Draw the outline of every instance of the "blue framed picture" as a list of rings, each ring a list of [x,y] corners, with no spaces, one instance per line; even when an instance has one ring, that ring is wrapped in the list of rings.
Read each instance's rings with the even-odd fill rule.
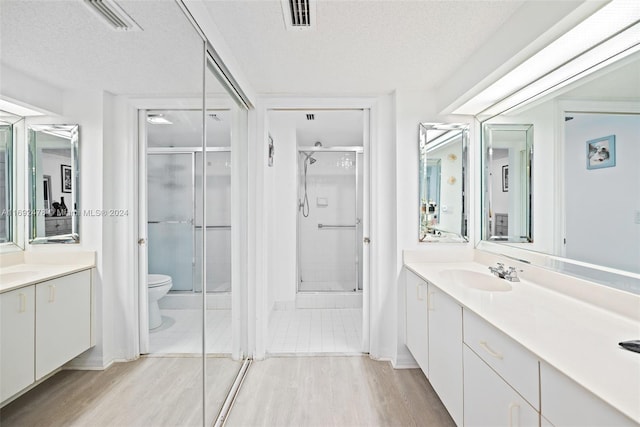
[[[608,136],[586,141],[587,158],[586,160],[587,164],[587,169],[594,169],[612,167],[616,166],[615,135]]]

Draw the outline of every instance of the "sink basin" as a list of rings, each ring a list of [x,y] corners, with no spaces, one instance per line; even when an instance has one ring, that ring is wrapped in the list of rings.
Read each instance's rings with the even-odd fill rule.
[[[512,290],[511,284],[507,281],[503,279],[500,279],[487,273],[481,273],[473,270],[457,269],[453,269],[444,271],[440,274],[443,278],[459,284],[463,286],[478,290],[494,292],[504,292]]]
[[[24,271],[10,272],[4,273],[0,273],[0,284],[4,284],[13,282],[17,282],[28,279],[33,276],[41,272],[35,271],[28,270]]]

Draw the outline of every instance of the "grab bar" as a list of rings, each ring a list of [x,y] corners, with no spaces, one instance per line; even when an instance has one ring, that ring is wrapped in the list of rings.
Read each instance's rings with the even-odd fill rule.
[[[332,225],[320,224],[319,222],[318,227],[318,229],[323,229],[342,228],[356,228],[356,225]]]
[[[207,224],[206,229],[231,229],[231,226],[229,225],[208,225]],[[201,229],[203,227],[198,225],[194,227],[197,229]]]

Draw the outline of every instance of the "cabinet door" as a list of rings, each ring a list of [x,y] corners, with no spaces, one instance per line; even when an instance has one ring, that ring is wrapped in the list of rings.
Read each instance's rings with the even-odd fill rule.
[[[29,286],[1,294],[0,295],[0,401],[3,401],[34,382],[34,344],[35,322],[35,295],[34,286]]]
[[[89,348],[90,344],[90,333],[91,285],[90,270],[81,272],[51,280],[36,285],[36,379],[38,380]]]
[[[451,298],[429,283],[428,290],[428,327],[429,349],[429,381],[454,420],[457,425],[462,425],[463,417],[463,371],[462,348],[462,308]]]
[[[490,426],[494,427],[505,426],[513,427],[520,426],[539,426],[539,413],[511,387],[493,370],[468,347],[464,344],[464,420],[465,426]]]
[[[552,424],[558,426],[638,426],[635,422],[578,384],[568,377],[546,363],[540,362],[541,406],[542,416]]]
[[[411,353],[422,370],[428,377],[428,341],[427,318],[427,306],[426,302],[427,288],[427,283],[411,272],[407,270],[406,275],[406,344]]]

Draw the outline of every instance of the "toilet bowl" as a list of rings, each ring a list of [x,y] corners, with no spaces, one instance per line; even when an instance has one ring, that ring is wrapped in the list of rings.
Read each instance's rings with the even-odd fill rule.
[[[159,274],[148,274],[148,298],[149,302],[148,306],[149,320],[149,329],[154,329],[162,325],[162,320],[158,303],[159,299],[166,295],[172,286],[172,280],[170,276]]]

